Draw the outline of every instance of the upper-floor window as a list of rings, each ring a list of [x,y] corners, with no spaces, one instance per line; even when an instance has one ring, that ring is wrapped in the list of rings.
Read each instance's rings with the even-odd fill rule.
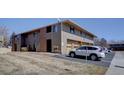
[[[51,32],[52,28],[51,30],[51,26],[48,26],[47,29],[46,33],[47,31],[47,33]]]
[[[92,37],[88,35],[86,35],[86,38],[92,40]]]
[[[33,35],[34,37],[36,34],[36,32],[34,32]]]
[[[53,32],[57,32],[58,30],[57,25],[53,25]]]
[[[75,33],[75,31],[74,27],[70,26],[70,33],[76,34]]]
[[[80,33],[81,37],[83,33],[81,30]]]

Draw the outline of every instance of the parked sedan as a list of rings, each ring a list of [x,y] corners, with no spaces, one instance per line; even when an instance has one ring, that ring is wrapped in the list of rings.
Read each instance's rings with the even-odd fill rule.
[[[103,52],[101,47],[97,46],[89,46],[86,45],[82,46],[76,49],[73,49],[73,50],[69,52],[69,54],[71,57],[80,56],[86,56],[90,57],[91,60],[95,60],[94,61],[105,57],[105,53]]]

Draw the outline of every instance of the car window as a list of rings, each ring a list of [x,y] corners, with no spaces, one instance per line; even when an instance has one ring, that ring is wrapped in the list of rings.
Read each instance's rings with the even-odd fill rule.
[[[92,47],[87,47],[88,50],[92,50]]]
[[[77,49],[82,50],[86,50],[86,47],[80,47]]]
[[[92,50],[97,50],[99,48],[92,47]]]
[[[87,47],[88,50],[97,50],[97,48],[93,47]]]

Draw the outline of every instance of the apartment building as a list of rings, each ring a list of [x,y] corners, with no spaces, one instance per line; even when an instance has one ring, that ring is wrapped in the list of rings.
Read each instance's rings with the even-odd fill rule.
[[[92,45],[94,43],[93,40],[96,36],[93,34],[87,31],[77,24],[69,20],[66,20],[52,24],[39,28],[16,35],[13,39],[12,47],[12,51],[22,51],[23,48],[26,48],[28,52],[29,51],[44,52],[55,52],[63,54],[67,54],[71,49],[76,48],[77,48],[82,45],[87,44]]]

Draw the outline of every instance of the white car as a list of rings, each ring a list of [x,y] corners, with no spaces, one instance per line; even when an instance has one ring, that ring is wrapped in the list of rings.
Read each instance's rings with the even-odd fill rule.
[[[106,47],[102,47],[102,51],[106,54],[108,54],[109,51],[108,50]]]
[[[107,52],[112,53],[112,50],[110,49],[107,50],[109,51]]]
[[[111,53],[112,52],[109,48],[103,47],[102,46],[102,51],[106,53],[105,54]]]
[[[94,61],[105,57],[105,53],[103,52],[101,47],[97,46],[91,46],[86,45],[82,46],[76,49],[73,49],[73,50],[69,52],[69,54],[71,57],[80,56],[86,56],[90,57],[91,60],[95,60]]]

